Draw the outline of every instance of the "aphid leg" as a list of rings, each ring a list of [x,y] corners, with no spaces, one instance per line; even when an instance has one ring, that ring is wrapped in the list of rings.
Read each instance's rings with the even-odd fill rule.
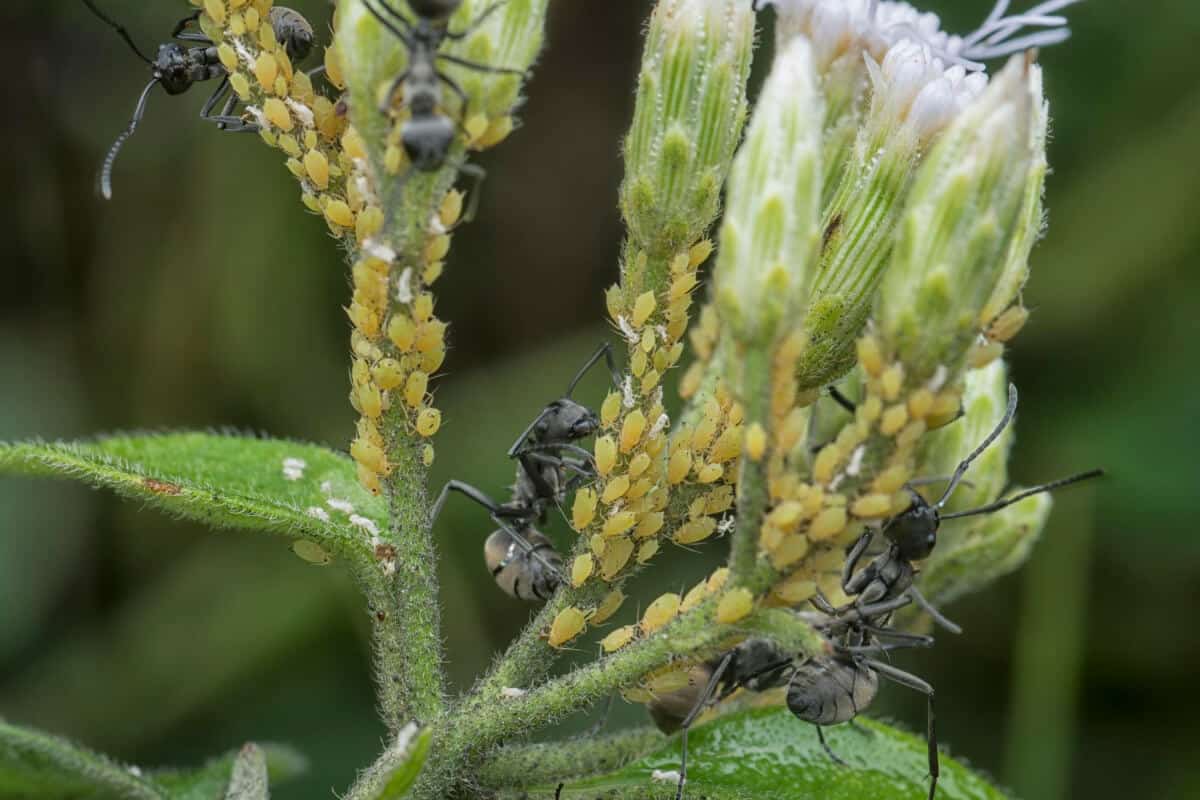
[[[832,750],[828,744],[824,736],[822,725],[814,725],[817,731],[819,741],[826,754],[837,764],[844,767],[850,766]]]
[[[587,372],[603,357],[612,377],[614,387],[620,387],[621,378],[616,366],[610,342],[604,342],[589,358],[574,377],[569,385],[565,396],[570,398],[575,388]]]
[[[857,406],[838,389],[834,386],[829,386],[828,391],[831,398],[846,411],[852,414],[856,412]]]
[[[497,0],[488,7],[471,21],[466,28],[459,32],[452,32],[448,30],[443,34],[445,38],[451,40],[461,40],[466,38],[476,31],[486,21],[489,16],[502,7],[507,4],[508,0]]]
[[[911,586],[908,590],[908,594],[912,596],[917,605],[931,617],[935,624],[952,633],[957,634],[961,634],[962,628],[941,614],[922,594],[915,586]]]
[[[731,651],[723,657],[714,670],[707,684],[694,705],[680,725],[681,739],[681,757],[680,776],[676,791],[675,800],[682,800],[687,772],[687,751],[688,731],[690,727],[712,698],[721,677],[732,661],[735,651]]]
[[[929,683],[918,677],[890,665],[873,660],[866,660],[865,663],[880,675],[894,682],[925,694],[927,698],[927,740],[929,767],[931,782],[927,800],[933,800],[939,775],[939,759],[935,728],[934,689]]]
[[[183,41],[194,41],[208,44],[212,44],[212,41],[202,33],[191,30],[187,30],[190,24],[197,21],[200,15],[200,9],[196,11],[179,21],[171,33],[171,37]]]
[[[115,30],[118,34],[130,47],[138,57],[148,64],[152,64],[153,60],[148,57],[137,47],[127,29],[109,17],[104,13],[90,0],[84,0],[85,5],[99,18],[109,26]]]
[[[117,137],[106,156],[101,169],[100,178],[100,189],[102,196],[106,199],[111,199],[112,195],[111,179],[114,162],[123,144],[136,130],[144,114],[150,92],[160,80],[156,77],[147,84],[138,100],[129,126]]]

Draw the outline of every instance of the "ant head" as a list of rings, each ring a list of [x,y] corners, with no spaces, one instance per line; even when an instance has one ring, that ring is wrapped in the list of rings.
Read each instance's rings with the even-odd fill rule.
[[[594,434],[600,428],[600,421],[597,415],[590,409],[568,398],[564,398],[554,401],[538,426],[537,437],[541,442],[569,442],[585,438]]]
[[[445,116],[436,115],[427,117],[413,118],[404,124],[402,132],[402,144],[410,161],[418,170],[431,171],[440,168],[453,141],[455,134],[453,122]]]
[[[912,492],[913,504],[903,512],[889,519],[882,529],[882,533],[896,548],[900,556],[907,561],[917,561],[928,557],[935,547],[937,531],[940,524],[940,516],[936,507],[930,504],[916,492]]]
[[[153,71],[166,92],[171,95],[180,94],[190,88],[193,82],[189,67],[186,51],[184,47],[177,43],[167,43],[160,46],[156,57],[153,63]]]
[[[418,17],[435,22],[444,22],[455,13],[461,4],[461,0],[409,0],[408,4]]]

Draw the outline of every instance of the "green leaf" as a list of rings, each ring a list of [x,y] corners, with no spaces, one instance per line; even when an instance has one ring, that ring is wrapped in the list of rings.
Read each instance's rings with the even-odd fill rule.
[[[368,552],[370,536],[364,525],[385,530],[386,509],[382,500],[370,495],[356,481],[354,463],[347,457],[316,445],[230,435],[195,433],[177,433],[158,435],[111,436],[85,442],[0,444],[0,473],[70,478],[114,491],[179,516],[217,526],[277,533],[308,543],[300,554],[310,560],[319,560],[322,549],[336,555],[361,555]],[[298,474],[285,475],[285,459],[297,459],[305,465]],[[349,503],[340,510],[330,504],[331,500]]]
[[[0,722],[0,797],[18,800],[71,800],[76,797],[91,800],[163,800],[168,796],[152,781],[145,777],[134,767],[123,766],[103,756],[46,733]]]
[[[225,800],[269,800],[269,784],[267,764],[263,753],[254,743],[248,743],[240,751],[234,762],[232,773],[225,795]]]
[[[247,800],[268,795],[228,795],[238,777],[239,764],[248,748],[253,748],[261,761],[265,763],[266,774],[271,784],[276,784],[300,775],[307,770],[307,760],[299,752],[285,745],[270,744],[247,746],[219,757],[196,769],[186,770],[160,770],[152,773],[153,780],[164,790],[164,796],[172,800],[226,800],[229,796]]]
[[[404,796],[414,783],[425,763],[432,739],[432,730],[427,728],[418,735],[416,740],[409,750],[405,761],[392,772],[378,796],[378,800],[398,800]]]
[[[839,766],[821,750],[815,727],[797,720],[789,711],[776,708],[732,713],[692,730],[689,736],[688,798],[759,800],[863,800],[915,800],[928,792],[926,743],[923,739],[871,720],[858,718],[863,731],[843,725],[824,730],[830,748],[850,766]],[[612,792],[614,797],[673,798],[676,785],[652,778],[653,771],[678,771],[680,748],[678,736],[667,747],[606,776],[567,782],[562,798],[594,798],[604,792]],[[958,762],[942,754],[937,792],[938,800],[1003,800],[1004,794]],[[542,787],[547,796],[553,796],[555,787]]]

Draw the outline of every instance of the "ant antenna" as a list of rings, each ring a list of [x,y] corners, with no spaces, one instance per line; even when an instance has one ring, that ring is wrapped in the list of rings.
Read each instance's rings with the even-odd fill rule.
[[[112,196],[112,190],[111,179],[114,162],[121,148],[125,142],[135,131],[144,113],[150,92],[160,82],[157,75],[147,85],[141,93],[129,126],[116,139],[105,158],[100,175],[100,188],[102,195],[106,200],[110,200]]]
[[[934,508],[941,509],[959,484],[971,463],[986,450],[993,441],[998,437],[1011,421],[1015,413],[1018,400],[1017,388],[1010,382],[1008,394],[1008,403],[1005,413],[999,423],[976,449],[958,464],[947,485],[941,498],[934,504]],[[943,517],[948,519],[950,514]]]
[[[941,520],[952,519],[989,513],[1002,509],[1030,496],[1096,477],[1105,475],[1104,469],[1094,469],[1088,471],[1057,480],[1025,490],[1011,497],[996,501],[987,505],[971,510],[940,515]]]
[[[149,58],[137,47],[129,33],[125,27],[116,22],[105,14],[90,0],[83,0],[84,4],[100,19],[116,31],[121,38],[126,42],[137,56],[148,64],[153,64],[153,60]]]
[[[611,348],[610,344],[606,342],[601,346],[596,351],[576,374],[570,383],[566,392],[565,397],[569,399],[578,384],[589,370],[603,357],[611,354]],[[619,384],[619,377],[614,373],[613,378],[615,384]]]

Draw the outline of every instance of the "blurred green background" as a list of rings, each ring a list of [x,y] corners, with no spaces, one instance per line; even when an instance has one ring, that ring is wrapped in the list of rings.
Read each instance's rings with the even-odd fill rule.
[[[1200,797],[1200,701],[1195,690],[1200,638],[1192,612],[1200,603],[1200,537],[1196,533],[1200,311],[1200,161],[1200,6],[1185,0],[1122,2],[1094,0],[1072,9],[1074,39],[1042,54],[1054,119],[1049,186],[1050,234],[1037,250],[1026,301],[1035,314],[1010,355],[1022,398],[1013,476],[1026,484],[1099,464],[1111,470],[1106,482],[1060,494],[1047,534],[1028,568],[948,610],[968,632],[903,663],[937,685],[942,741],[1025,798]],[[195,119],[207,89],[174,98],[155,93],[144,123],[117,163],[111,204],[93,194],[96,169],[145,82],[144,66],[77,1],[9,0],[0,12],[6,70],[0,179],[5,251],[0,305],[0,439],[75,436],[113,430],[230,426],[346,447],[354,425],[347,392],[346,270],[321,220],[305,214],[279,156],[250,136],[223,135]],[[193,763],[250,739],[292,742],[312,756],[312,770],[280,796],[325,799],[374,756],[384,732],[374,713],[364,614],[344,575],[302,563],[281,542],[206,532],[73,485],[0,480],[0,712],[142,764]],[[629,117],[646,0],[553,3],[548,48],[530,87],[521,131],[480,161],[489,169],[479,219],[456,236],[449,269],[438,285],[440,315],[452,322],[453,347],[437,392],[446,417],[433,479],[464,478],[498,494],[512,478],[502,450],[604,334],[600,290],[614,280],[621,226],[614,199],[621,172],[619,142]],[[487,519],[474,507],[452,504],[439,530],[449,675],[465,688],[527,618],[530,607],[499,595],[479,558]],[[145,48],[160,42],[187,8],[182,2],[105,1]],[[990,1],[941,1],[948,30],[967,30],[986,15]],[[672,558],[657,572],[643,599],[702,571],[701,559]],[[881,702],[882,711],[920,729],[923,704],[896,687]],[[320,0],[292,0],[324,33],[331,7]],[[612,725],[632,724],[644,712],[618,702]]]

